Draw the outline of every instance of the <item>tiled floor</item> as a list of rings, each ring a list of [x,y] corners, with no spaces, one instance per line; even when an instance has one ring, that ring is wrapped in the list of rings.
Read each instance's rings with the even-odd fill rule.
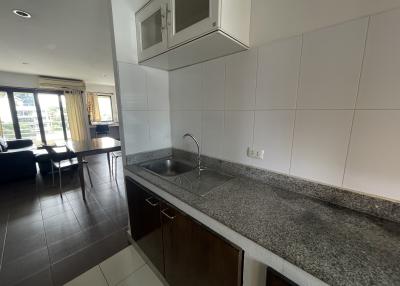
[[[157,277],[132,246],[129,246],[78,277],[66,284],[66,286],[125,286],[162,286],[164,285]]]
[[[94,187],[87,189],[87,199],[85,203],[82,199],[78,178],[76,171],[66,172],[63,176],[63,200],[59,195],[57,187],[52,186],[51,179],[38,176],[36,180],[17,182],[5,185],[0,185],[0,285],[27,285],[34,286],[61,285],[98,264],[109,257],[128,246],[125,230],[127,226],[128,218],[121,163],[118,170],[119,176],[117,183],[110,175],[105,155],[87,157],[91,171]]]

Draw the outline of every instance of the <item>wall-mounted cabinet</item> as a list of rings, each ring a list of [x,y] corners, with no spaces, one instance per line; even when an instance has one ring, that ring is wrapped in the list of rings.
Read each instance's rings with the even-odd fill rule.
[[[180,211],[160,198],[152,192],[126,176],[126,188],[130,219],[131,235],[138,245],[171,286],[185,286],[189,285],[196,286],[242,286],[243,251],[186,214]]]
[[[251,0],[152,0],[136,13],[136,21],[137,39],[139,63],[145,65],[167,70],[174,69],[245,50],[249,48],[249,40]]]

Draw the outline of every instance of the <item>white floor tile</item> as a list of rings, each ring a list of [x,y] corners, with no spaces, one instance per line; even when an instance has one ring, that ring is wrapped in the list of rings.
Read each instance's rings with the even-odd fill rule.
[[[99,266],[96,266],[64,285],[67,286],[108,286],[107,282],[102,274]]]
[[[100,267],[106,277],[107,281],[110,286],[116,285],[145,264],[143,260],[134,248],[131,245],[113,256],[109,258],[100,264]]]
[[[148,265],[145,265],[122,282],[117,286],[163,286],[163,284],[152,271],[149,267]]]

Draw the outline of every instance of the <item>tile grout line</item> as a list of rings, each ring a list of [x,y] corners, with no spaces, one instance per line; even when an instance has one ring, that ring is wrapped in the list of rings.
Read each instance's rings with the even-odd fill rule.
[[[299,96],[300,90],[301,74],[302,60],[303,56],[304,38],[304,34],[301,34],[300,39],[301,43],[300,48],[300,56],[298,66],[298,77],[296,95],[296,99],[294,113],[294,118],[292,134],[292,138],[290,154],[290,158],[288,174],[290,175],[292,171],[293,155],[295,131],[296,123],[297,119],[298,107]]]
[[[4,254],[6,241],[7,236],[8,232],[8,228],[10,215],[9,209],[8,211],[6,225],[4,237],[3,242],[0,258],[0,272],[1,272],[3,265]]]
[[[98,266],[103,277],[106,282],[106,284],[110,286],[110,284],[107,279],[105,274],[104,273],[100,265],[101,264],[96,265]]]
[[[53,269],[50,256],[49,246],[47,238],[47,235],[44,223],[43,213],[42,208],[42,202],[39,197],[39,202],[41,215],[42,217],[42,223],[45,240],[47,252],[49,265],[50,273],[51,280],[53,285],[55,285],[53,275]]]
[[[368,37],[371,21],[371,16],[368,16],[367,26],[366,28],[365,35],[364,46],[361,64],[360,67],[360,73],[358,79],[357,92],[352,116],[352,120],[350,128],[350,132],[348,141],[344,166],[341,183],[342,184],[339,185],[343,187],[345,178],[346,170],[347,172],[349,153],[350,155],[350,149],[353,131],[355,118],[356,116],[357,106],[359,98],[361,82],[364,68],[366,54]]]

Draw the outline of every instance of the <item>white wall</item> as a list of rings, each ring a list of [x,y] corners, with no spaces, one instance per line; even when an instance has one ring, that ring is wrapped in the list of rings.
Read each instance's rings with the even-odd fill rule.
[[[23,74],[0,71],[0,86],[16,87],[29,88],[38,88],[39,86],[38,76],[36,75]]]
[[[170,97],[173,147],[194,151],[193,142],[181,139],[184,132],[191,132],[201,140],[202,152],[207,155],[283,173],[378,196],[400,201],[400,180],[398,164],[400,160],[400,127],[400,80],[400,8],[388,12],[366,17],[281,40],[241,53],[174,71],[170,75]],[[248,146],[265,150],[264,160],[249,159],[245,154]]]
[[[293,36],[299,34],[360,17],[387,10],[396,7],[400,7],[400,1],[396,0],[300,0],[252,0],[251,44],[257,46],[281,38]]]
[[[118,77],[117,97],[119,97],[121,114],[122,114],[123,138],[124,151],[126,155],[153,150],[171,147],[171,142],[169,100],[169,77],[168,72],[140,66],[137,63],[134,21],[134,12],[137,7],[136,1],[122,0],[112,0],[112,7],[115,43],[116,70],[116,77]]]

